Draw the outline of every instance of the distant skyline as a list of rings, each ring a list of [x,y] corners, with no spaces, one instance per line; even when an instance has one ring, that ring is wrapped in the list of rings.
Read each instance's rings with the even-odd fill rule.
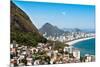
[[[38,29],[42,27],[45,23],[49,23],[60,28],[60,29],[65,28],[73,28],[88,29],[95,29],[95,6],[93,5],[84,5],[68,4],[63,4],[59,3],[61,4],[55,3],[51,3],[35,2],[32,1],[31,3],[29,0],[29,2],[13,0],[14,3],[24,11],[25,11],[32,21],[33,23]]]

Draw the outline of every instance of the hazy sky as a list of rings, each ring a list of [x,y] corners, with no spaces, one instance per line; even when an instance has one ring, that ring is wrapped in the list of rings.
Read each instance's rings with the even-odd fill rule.
[[[14,3],[27,13],[30,18],[35,26],[38,28],[41,28],[44,24],[48,22],[48,23],[52,23],[51,24],[56,26],[60,28],[73,28],[88,29],[94,29],[95,27],[95,6],[91,5],[82,5],[68,4],[64,4],[50,3],[34,2],[30,2],[26,1],[28,2],[22,1],[14,1]]]

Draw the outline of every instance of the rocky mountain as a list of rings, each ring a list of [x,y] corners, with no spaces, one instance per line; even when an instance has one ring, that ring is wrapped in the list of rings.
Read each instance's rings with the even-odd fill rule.
[[[32,22],[28,16],[23,10],[18,7],[11,1],[11,31],[15,31],[13,30],[18,29],[25,32],[34,32],[38,33],[38,29],[33,25],[35,24],[32,24]]]
[[[10,28],[11,43],[12,43],[14,39],[18,44],[28,45],[29,47],[29,45],[34,46],[36,46],[38,42],[46,42],[46,39],[40,34],[38,30],[32,22],[26,13],[21,9],[14,3],[11,1],[11,7],[10,5],[11,11],[10,15],[11,19]]]
[[[64,33],[64,31],[60,29],[56,26],[54,26],[49,23],[45,23],[42,27],[42,28],[39,29],[40,32],[44,34],[45,32],[47,35],[48,36],[58,36]]]

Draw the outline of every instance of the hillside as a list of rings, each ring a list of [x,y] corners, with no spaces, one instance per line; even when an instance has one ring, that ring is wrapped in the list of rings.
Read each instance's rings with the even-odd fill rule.
[[[37,28],[33,25],[30,19],[26,13],[18,7],[12,2],[11,3],[11,31],[15,30],[15,28],[16,28],[22,31],[27,32],[38,32]]]
[[[32,22],[26,13],[17,6],[11,1],[11,7],[10,5],[11,11],[11,16],[10,14],[11,18],[11,24],[10,25],[11,29],[10,27],[11,35],[10,33],[11,37],[11,43],[14,39],[17,43],[21,44],[30,45],[35,45],[39,42],[43,42],[47,40],[44,38],[43,37],[43,36],[39,34],[38,30]]]

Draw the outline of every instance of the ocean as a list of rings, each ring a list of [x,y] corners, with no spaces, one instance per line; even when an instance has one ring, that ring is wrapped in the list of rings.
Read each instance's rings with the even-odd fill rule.
[[[79,49],[82,57],[83,56],[86,54],[95,55],[95,38],[93,38],[91,39],[86,40],[79,42],[76,43],[72,46]]]

